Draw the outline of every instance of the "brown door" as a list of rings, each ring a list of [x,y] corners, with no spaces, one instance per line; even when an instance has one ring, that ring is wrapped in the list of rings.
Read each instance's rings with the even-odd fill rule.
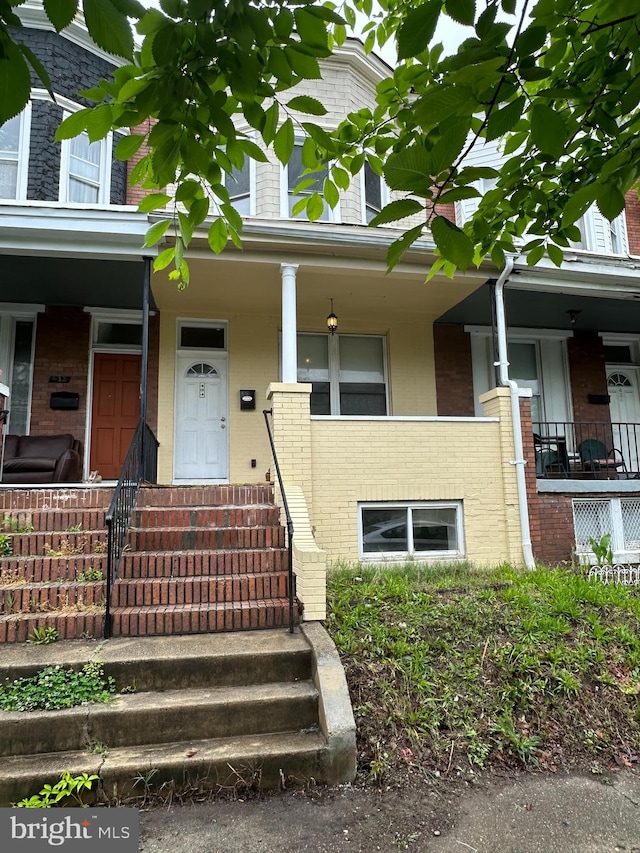
[[[141,360],[140,355],[96,353],[94,357],[93,393],[90,468],[99,472],[103,479],[118,479],[139,419],[139,399]]]

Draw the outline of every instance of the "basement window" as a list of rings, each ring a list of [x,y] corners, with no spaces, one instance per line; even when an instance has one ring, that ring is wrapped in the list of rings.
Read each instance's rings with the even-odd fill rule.
[[[583,563],[595,563],[595,558],[590,543],[591,538],[598,542],[607,534],[611,535],[610,546],[616,563],[640,563],[640,499],[635,497],[631,498],[612,497],[593,499],[574,499],[573,510],[576,553]]]
[[[427,558],[449,559],[464,557],[462,502],[420,502],[416,503],[382,503],[376,504],[364,503],[359,505],[359,526],[360,556],[364,559],[382,558],[386,559]]]

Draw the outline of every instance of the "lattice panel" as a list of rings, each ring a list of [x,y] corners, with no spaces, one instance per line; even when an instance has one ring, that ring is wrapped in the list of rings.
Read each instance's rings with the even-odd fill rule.
[[[589,544],[589,539],[600,540],[606,533],[613,534],[613,523],[610,500],[575,500],[573,504],[574,526],[576,545],[576,553],[591,554],[591,548]]]
[[[620,500],[623,526],[624,546],[624,551],[640,551],[640,499],[634,498],[625,499]]]

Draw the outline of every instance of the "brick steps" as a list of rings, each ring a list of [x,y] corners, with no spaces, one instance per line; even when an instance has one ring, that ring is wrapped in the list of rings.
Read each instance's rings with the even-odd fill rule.
[[[16,584],[0,586],[0,613],[7,615],[18,613],[33,613],[58,610],[78,605],[104,605],[106,583],[104,581],[75,583],[64,582],[40,584],[36,583]]]
[[[156,507],[135,509],[132,518],[131,527],[144,529],[189,527],[208,528],[241,527],[254,527],[260,525],[274,526],[280,524],[280,510],[274,506],[240,506],[231,505],[212,507]]]
[[[106,546],[106,532],[104,528],[100,530],[93,530],[89,529],[78,532],[58,531],[36,532],[21,534],[12,534],[11,539],[11,545],[14,556],[37,556],[42,555],[52,557],[83,555],[98,553],[104,553]]]
[[[28,532],[30,527],[38,531],[68,531],[74,527],[80,527],[79,533],[85,530],[104,530],[106,509],[84,509],[76,508],[74,509],[53,509],[49,510],[35,509],[14,509],[4,511],[0,521],[0,530],[6,533],[22,534],[16,531]]]
[[[57,631],[58,639],[101,638],[104,633],[104,608],[93,607],[89,610],[75,611],[64,611],[45,613],[24,613],[17,616],[0,615],[0,643],[23,643],[33,636],[34,629],[40,629],[52,628]]]
[[[130,529],[128,543],[132,552],[146,551],[225,550],[284,547],[285,541],[285,529],[278,525],[264,526],[257,527],[228,527],[217,529],[205,528],[143,529]]]
[[[221,575],[214,577],[192,577],[164,578],[149,580],[140,579],[118,580],[114,587],[112,595],[112,606],[117,607],[126,607],[161,604],[175,604],[226,603],[253,601],[257,599],[284,598],[287,594],[288,575],[284,572],[275,573],[246,574],[241,576],[233,575]]]

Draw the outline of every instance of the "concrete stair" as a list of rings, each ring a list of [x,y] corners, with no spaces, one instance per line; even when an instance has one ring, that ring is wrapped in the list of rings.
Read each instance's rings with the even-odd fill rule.
[[[65,710],[36,712],[0,712],[0,806],[6,806],[39,791],[44,783],[54,783],[63,771],[96,773],[101,781],[95,795],[112,801],[148,794],[150,790],[169,793],[173,787],[223,791],[246,786],[266,789],[310,781],[334,783],[350,781],[355,774],[355,732],[344,674],[334,646],[320,625],[308,625],[292,634],[282,630],[155,638],[113,638],[102,643],[75,641],[46,646],[7,645],[0,662],[0,683],[32,674],[48,664],[81,668],[89,659],[102,662],[106,674],[114,677],[118,690],[134,688],[136,692],[116,695],[111,703],[87,705]]]
[[[285,536],[271,486],[218,486],[214,487],[145,487],[140,490],[117,580],[112,593],[112,630],[115,637],[215,632],[288,626],[288,556],[285,546]],[[60,640],[104,635],[104,605],[106,593],[106,541],[105,514],[112,492],[102,488],[72,489],[0,489],[0,526],[10,545],[11,554],[0,555],[0,643],[22,642],[33,636],[34,629],[55,628]]]

